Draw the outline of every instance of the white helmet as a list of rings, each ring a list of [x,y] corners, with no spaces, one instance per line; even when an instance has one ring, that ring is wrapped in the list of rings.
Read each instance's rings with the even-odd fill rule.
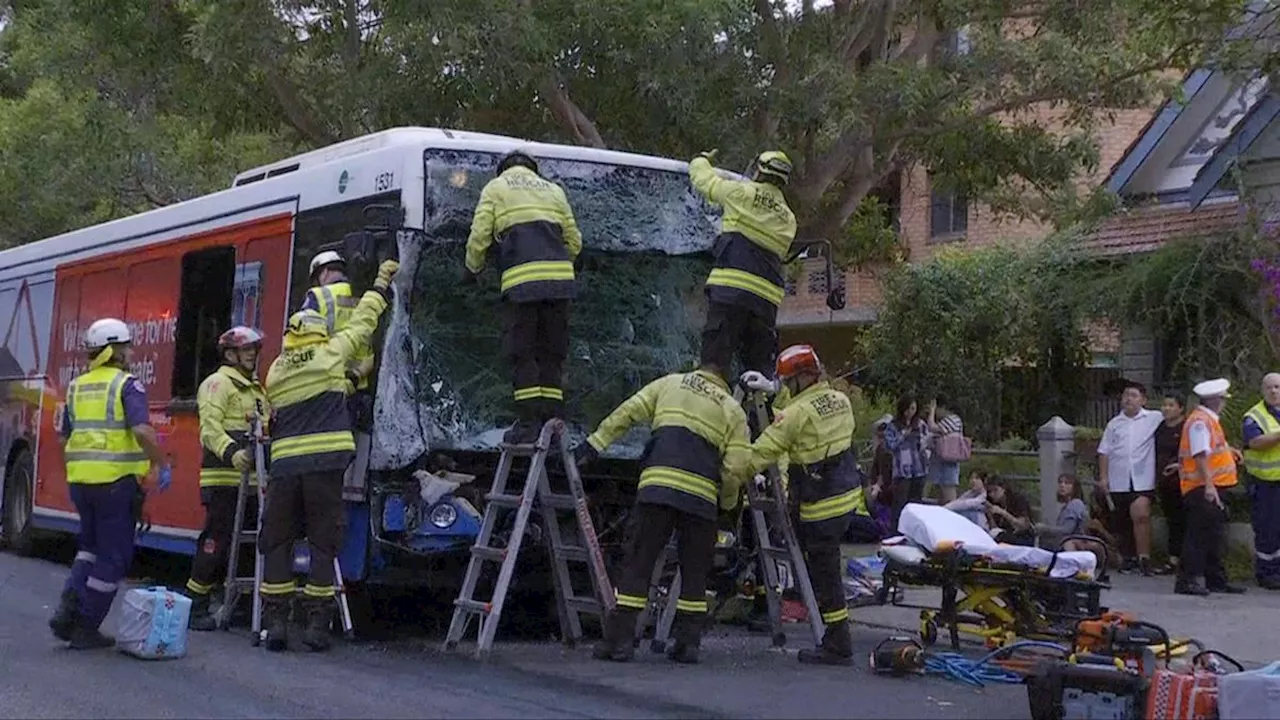
[[[318,254],[311,260],[309,272],[310,277],[314,277],[319,269],[332,264],[340,264],[345,266],[345,261],[341,255],[335,251],[325,251]]]
[[[86,348],[92,350],[100,349],[112,344],[131,343],[131,334],[127,324],[117,318],[103,318],[92,323],[85,333],[84,343]]]

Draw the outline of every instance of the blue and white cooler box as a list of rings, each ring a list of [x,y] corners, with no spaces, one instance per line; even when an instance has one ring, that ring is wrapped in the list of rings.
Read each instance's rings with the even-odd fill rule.
[[[118,649],[137,658],[150,660],[176,659],[186,655],[188,625],[192,600],[163,586],[129,589],[124,595],[116,642]]]

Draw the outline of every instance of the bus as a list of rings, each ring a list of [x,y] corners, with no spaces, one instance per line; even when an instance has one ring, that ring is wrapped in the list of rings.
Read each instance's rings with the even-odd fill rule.
[[[479,512],[510,416],[511,384],[502,346],[497,273],[490,267],[476,289],[458,284],[473,207],[503,154],[520,147],[538,159],[542,174],[564,186],[584,237],[577,299],[573,306],[565,389],[574,442],[624,399],[655,377],[694,366],[705,309],[702,289],[717,228],[717,212],[690,188],[685,162],[597,149],[535,143],[509,137],[435,128],[395,128],[242,172],[223,191],[0,252],[0,317],[7,327],[0,353],[0,446],[5,458],[0,499],[0,538],[14,552],[28,551],[40,533],[75,533],[78,526],[55,433],[68,382],[85,369],[82,330],[99,317],[122,317],[133,329],[133,372],[147,387],[152,423],[174,464],[171,489],[147,498],[142,546],[191,556],[203,521],[198,485],[200,452],[195,401],[198,384],[217,367],[216,339],[226,327],[241,324],[260,328],[266,336],[259,373],[278,355],[285,319],[304,299],[310,258],[325,248],[345,251],[356,292],[369,287],[379,260],[396,256],[402,264],[394,299],[376,336],[375,421],[346,484],[347,534],[340,560],[347,581],[436,583],[442,570],[453,583],[479,528]],[[616,550],[647,430],[637,427],[585,478],[602,543]],[[477,479],[442,495],[425,492],[426,474],[444,454],[453,470]]]

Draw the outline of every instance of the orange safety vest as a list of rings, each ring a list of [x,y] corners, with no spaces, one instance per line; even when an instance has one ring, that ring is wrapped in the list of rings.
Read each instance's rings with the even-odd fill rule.
[[[1235,460],[1219,422],[1202,408],[1195,408],[1187,418],[1179,445],[1180,473],[1180,488],[1183,495],[1205,484],[1205,479],[1201,475],[1195,457],[1191,454],[1190,429],[1194,422],[1203,422],[1211,433],[1211,444],[1207,459],[1209,471],[1214,485],[1218,487],[1230,487],[1236,485],[1238,481]]]

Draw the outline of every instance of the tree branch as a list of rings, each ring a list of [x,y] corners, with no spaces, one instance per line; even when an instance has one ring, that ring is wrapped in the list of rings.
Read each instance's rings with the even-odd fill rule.
[[[553,117],[560,126],[568,132],[576,144],[603,149],[607,147],[595,124],[571,98],[563,82],[556,75],[551,75],[543,82],[540,93],[545,99]]]
[[[303,136],[311,144],[318,147],[332,144],[339,139],[322,123],[314,117],[292,82],[288,80],[278,68],[268,64],[264,69],[267,84],[281,107],[289,124]]]
[[[791,69],[786,53],[786,48],[769,0],[754,0],[754,10],[761,22],[761,32],[766,53],[766,61],[773,65],[774,74],[769,88],[775,92],[766,92],[754,121],[758,136],[769,139],[776,136],[779,124],[779,120],[773,111],[771,96],[775,94],[776,88],[789,88],[791,81]]]

